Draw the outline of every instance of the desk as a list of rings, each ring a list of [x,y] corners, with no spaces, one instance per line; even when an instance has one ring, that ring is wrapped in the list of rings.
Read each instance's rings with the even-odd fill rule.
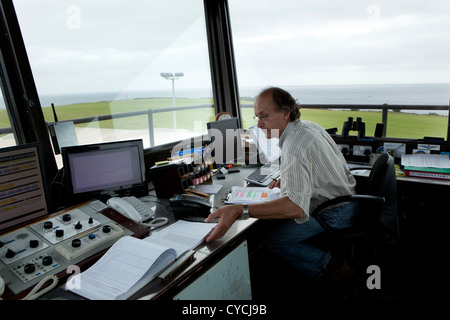
[[[401,230],[399,242],[399,249],[395,260],[398,265],[392,270],[383,268],[383,285],[387,287],[392,286],[398,291],[401,296],[414,298],[416,294],[420,296],[424,294],[431,295],[440,292],[433,285],[441,283],[441,276],[446,274],[444,270],[440,270],[445,264],[436,262],[446,247],[447,224],[440,222],[448,210],[443,210],[447,204],[447,198],[450,186],[449,182],[405,177],[397,177],[398,193],[398,212]],[[251,234],[262,226],[253,219],[237,221],[223,238],[212,243],[201,245],[197,250],[197,260],[177,278],[166,284],[155,280],[135,295],[132,299],[157,299],[168,300],[174,297],[200,274],[204,274],[205,270],[212,266],[238,246],[247,238],[251,239]],[[255,168],[242,168],[240,173],[235,173],[227,175],[225,180],[213,180],[213,184],[222,184],[223,186],[219,193],[213,197],[214,206],[220,206],[230,187],[234,185],[246,186],[243,177]],[[276,284],[268,289],[267,278],[261,278],[260,287],[269,291],[270,298],[278,299],[280,291],[275,289],[284,290],[288,285],[289,278],[281,277],[289,271],[280,268],[277,277],[270,277]],[[162,211],[168,210],[164,205],[164,201],[157,204],[162,214],[170,214]],[[367,178],[359,175],[358,180]],[[272,274],[277,274],[275,270],[271,269]],[[388,279],[394,273],[393,280]],[[268,268],[266,261],[262,263]]]
[[[238,248],[245,240],[247,231],[254,225],[257,220],[253,218],[246,220],[240,220],[236,221],[223,238],[210,243],[205,243],[196,248],[195,257],[195,261],[174,279],[169,282],[165,282],[158,278],[154,280],[130,298],[133,299],[157,299],[168,300],[174,298],[178,294],[190,284],[234,250]],[[226,178],[222,180],[212,179],[213,184],[223,185],[216,195],[211,196],[211,200],[215,208],[221,206],[227,194],[231,187],[236,185],[245,186],[244,177],[255,169],[253,168],[241,168],[239,172],[226,175]],[[155,206],[155,216],[164,216],[169,217],[169,224],[175,221],[173,214],[170,209],[169,201],[166,199],[157,199],[152,191],[148,197],[140,198],[151,203]]]
[[[210,243],[204,243],[195,249],[195,261],[192,263],[173,279],[169,281],[165,281],[159,278],[156,278],[135,294],[129,300],[143,299],[148,300],[171,300],[175,298],[181,299],[188,296],[179,296],[180,292],[187,288],[191,283],[216,266],[220,263],[236,254],[240,257],[238,263],[242,260],[243,254],[247,252],[248,248],[246,240],[246,235],[249,230],[255,223],[258,220],[251,218],[247,220],[240,220],[236,221],[223,238]],[[221,190],[215,195],[210,198],[215,208],[223,205],[223,200],[232,186],[238,185],[245,186],[244,177],[255,168],[242,168],[240,172],[230,174],[223,180],[212,179],[214,184],[222,185]],[[176,221],[172,212],[168,199],[157,198],[153,189],[148,196],[141,198],[143,201],[147,202],[150,207],[154,208],[156,217],[163,216],[169,218],[169,224]],[[80,297],[64,290],[64,283],[60,283],[59,289],[42,296],[41,299],[80,299]],[[156,233],[163,228],[150,231],[150,235]],[[250,291],[246,291],[247,295],[246,298],[251,298],[251,287]],[[236,295],[230,297],[236,300]],[[220,298],[225,298],[222,296],[216,296]],[[249,278],[249,269],[247,275]],[[214,297],[207,297],[211,299]]]

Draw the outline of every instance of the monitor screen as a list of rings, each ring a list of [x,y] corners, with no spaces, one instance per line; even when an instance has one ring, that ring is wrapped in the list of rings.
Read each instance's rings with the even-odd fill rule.
[[[255,126],[249,128],[252,138],[257,147],[261,162],[266,163],[270,162],[271,163],[280,162],[281,153],[281,149],[279,147],[279,139],[275,137],[267,140],[266,135],[263,130],[259,128],[255,125]]]
[[[241,130],[239,127],[237,118],[231,118],[207,123],[208,134],[211,142],[211,150],[214,161],[216,165],[220,165],[237,163],[243,161],[243,150],[241,138]]]
[[[4,148],[0,149],[0,231],[22,224],[41,217],[48,214],[48,196],[41,148],[39,143],[28,144]]]
[[[76,200],[89,200],[95,198],[102,200],[106,200],[110,197],[115,196],[143,196],[148,194],[148,188],[146,176],[142,140],[131,140],[124,141],[66,147],[62,149],[63,163],[69,191]]]

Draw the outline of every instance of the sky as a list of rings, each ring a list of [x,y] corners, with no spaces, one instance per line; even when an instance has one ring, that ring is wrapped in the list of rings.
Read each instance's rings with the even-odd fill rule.
[[[387,1],[367,0],[229,0],[238,82],[241,87],[261,87],[269,85],[330,85],[404,83],[450,83],[450,0],[393,0]],[[203,0],[97,0],[93,1],[61,0],[14,0],[18,17],[38,91],[43,94],[111,91],[164,90],[172,85],[160,76],[160,72],[183,72],[185,76],[176,81],[176,88],[210,88],[211,84],[203,5]]]

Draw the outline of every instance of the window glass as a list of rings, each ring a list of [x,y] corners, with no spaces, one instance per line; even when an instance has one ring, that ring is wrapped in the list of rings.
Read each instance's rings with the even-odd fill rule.
[[[311,120],[320,124],[326,129],[337,127],[340,133],[348,117],[361,117],[366,124],[366,134],[373,137],[376,124],[382,121],[381,110],[368,112],[364,105],[445,105],[448,110],[389,110],[387,125],[387,137],[421,138],[425,136],[446,137],[450,94],[450,62],[448,58],[450,51],[450,2],[445,0],[427,1],[351,1],[316,1],[270,0],[266,1],[250,0],[245,1],[229,0],[237,70],[245,126],[254,125],[252,104],[254,96],[265,86],[278,86],[287,89],[302,104],[340,104],[347,110],[347,105],[359,105],[356,111],[302,109],[302,119]]]
[[[153,1],[141,0],[119,1],[102,0],[90,1],[37,1],[15,0],[14,3],[46,121],[55,122],[51,106],[53,102],[59,120],[74,120],[78,143],[83,144],[139,138],[144,140],[145,148],[198,135],[206,132],[206,123],[214,118],[212,91],[203,4],[201,0],[189,1],[177,0]],[[173,112],[170,108],[201,106],[197,108]]]
[[[12,146],[16,145],[16,141],[15,140],[14,135],[12,132],[11,125],[8,113],[6,109],[5,101],[4,100],[3,93],[0,89],[0,148]]]

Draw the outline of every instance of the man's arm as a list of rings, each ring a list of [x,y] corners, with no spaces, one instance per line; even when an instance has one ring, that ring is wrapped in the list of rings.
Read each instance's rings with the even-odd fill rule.
[[[268,202],[248,205],[250,216],[254,218],[265,219],[299,219],[303,214],[303,210],[298,206],[286,197],[284,197]],[[207,242],[222,238],[235,221],[239,218],[243,210],[242,204],[235,204],[233,205],[226,205],[216,210],[209,215],[205,221],[206,222],[210,222],[216,218],[219,218],[219,222],[211,234],[206,239]]]

